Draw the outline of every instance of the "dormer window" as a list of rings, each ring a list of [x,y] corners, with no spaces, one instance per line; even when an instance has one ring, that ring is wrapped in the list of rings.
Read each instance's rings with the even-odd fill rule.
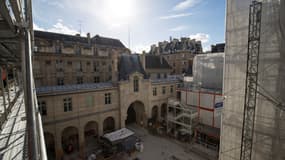
[[[139,90],[139,78],[136,76],[135,75],[133,82],[134,87],[133,85],[134,88],[134,92],[138,92]]]

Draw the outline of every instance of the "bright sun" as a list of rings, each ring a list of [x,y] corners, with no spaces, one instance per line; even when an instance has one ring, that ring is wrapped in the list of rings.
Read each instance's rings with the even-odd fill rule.
[[[103,13],[106,21],[110,24],[116,25],[127,24],[131,23],[133,16],[134,18],[135,13],[134,6],[134,1],[136,0],[104,0],[103,7],[104,8]]]

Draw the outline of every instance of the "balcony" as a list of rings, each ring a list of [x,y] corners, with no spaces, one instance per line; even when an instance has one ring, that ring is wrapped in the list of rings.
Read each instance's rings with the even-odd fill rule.
[[[2,160],[18,159],[45,160],[47,159],[41,119],[38,109],[34,85],[34,80],[31,60],[33,44],[32,43],[32,27],[31,0],[17,1],[6,0],[0,2],[0,72],[0,120],[1,131],[0,138],[0,159]],[[36,78],[40,75],[36,74]]]

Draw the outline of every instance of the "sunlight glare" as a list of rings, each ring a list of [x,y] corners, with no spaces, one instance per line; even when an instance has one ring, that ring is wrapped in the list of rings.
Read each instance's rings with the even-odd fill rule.
[[[104,0],[104,13],[106,17],[105,17],[107,21],[110,25],[123,24],[127,24],[131,23],[132,19],[134,16],[134,1],[136,0]]]

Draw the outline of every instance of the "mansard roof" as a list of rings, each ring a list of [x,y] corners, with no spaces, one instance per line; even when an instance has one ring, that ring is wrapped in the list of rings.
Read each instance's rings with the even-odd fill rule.
[[[119,68],[119,76],[120,80],[127,80],[129,76],[130,75],[135,72],[138,72],[144,75],[145,79],[146,78],[146,74],[143,68],[139,58],[139,55],[135,54],[130,54],[132,55],[123,55],[120,57]]]
[[[121,41],[117,39],[110,38],[104,37],[97,35],[93,37],[92,38],[92,42],[95,44],[101,45],[112,46],[123,48],[125,48],[125,47]]]
[[[148,69],[172,69],[170,65],[167,62],[161,55],[161,57],[159,56],[148,54],[146,55],[145,56],[145,68]]]
[[[69,35],[65,34],[57,33],[42,31],[34,31],[34,35],[36,38],[40,38],[52,40],[56,40],[68,42],[80,43],[84,44],[88,44],[88,38],[74,35]],[[93,44],[109,46],[122,48],[126,48],[125,47],[122,42],[118,39],[108,38],[97,35],[91,38],[91,43]]]

